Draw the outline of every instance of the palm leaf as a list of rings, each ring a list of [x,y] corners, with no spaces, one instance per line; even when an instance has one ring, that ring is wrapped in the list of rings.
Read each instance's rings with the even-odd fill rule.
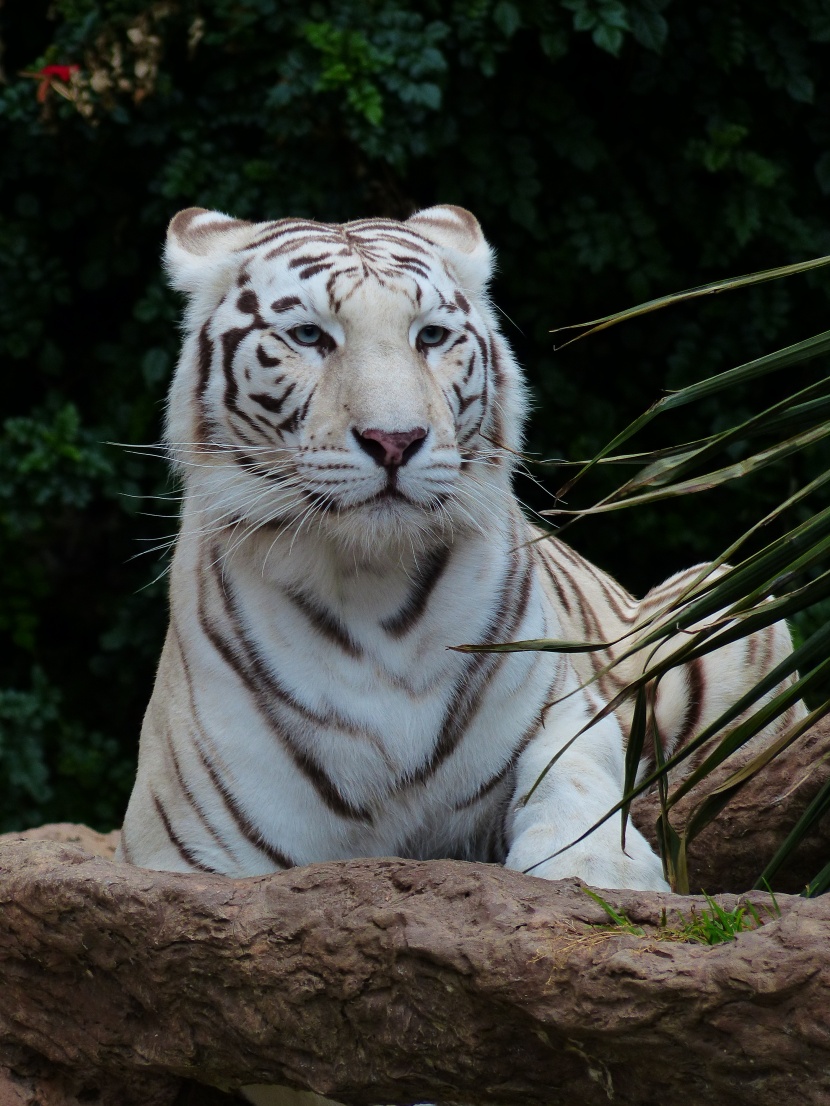
[[[654,663],[644,659],[643,670],[609,702],[550,760],[524,801],[572,744],[627,699],[634,698],[634,713],[627,751],[623,795],[618,803],[576,840],[581,841],[605,821],[622,812],[622,845],[632,800],[655,785],[661,798],[658,837],[666,871],[674,887],[687,890],[687,851],[692,840],[717,817],[733,797],[830,710],[830,625],[823,624],[694,739],[671,756],[665,758],[650,706],[656,684],[669,671],[783,619],[795,616],[830,597],[830,508],[823,506],[804,518],[804,510],[830,479],[830,472],[822,471],[770,510],[693,579],[676,601],[612,642],[572,642],[550,639],[461,647],[465,649],[603,651],[610,657],[585,687],[633,656],[650,657],[672,637],[672,652]],[[830,438],[830,377],[823,373],[810,384],[723,431],[650,451],[620,453],[620,448],[664,412],[715,396],[727,397],[733,388],[830,353],[830,330],[664,396],[588,461],[576,464],[576,473],[557,494],[560,498],[599,464],[636,464],[639,470],[610,494],[586,509],[544,512],[566,520],[560,530],[582,517],[703,492],[743,478],[818,445]],[[579,338],[672,304],[830,265],[830,256],[695,288],[584,324]],[[812,710],[758,750],[748,761],[705,790],[710,776],[805,695],[810,697]],[[759,885],[773,877],[830,806],[830,780],[759,874]],[[800,513],[786,533],[732,564],[734,557],[770,523],[796,511]],[[679,833],[672,824],[672,808],[694,789],[702,794]],[[706,757],[680,783],[670,784],[672,771],[706,745]],[[654,743],[654,769],[636,783],[637,771],[650,732]],[[806,893],[817,894],[830,889],[830,863],[811,882]],[[746,450],[759,436],[767,441]],[[735,451],[748,451],[736,461]]]
[[[809,339],[794,344],[666,395],[630,424],[593,458],[582,467],[557,493],[557,498],[562,498],[601,460],[608,457],[618,447],[660,415],[688,404],[708,398],[740,385],[752,382],[769,373],[794,366],[830,352],[830,331],[826,331]]]
[[[553,329],[550,333],[557,334],[567,330],[580,329],[582,333],[571,339],[560,348],[624,321],[644,315],[678,303],[758,284],[810,271],[830,264],[830,255],[807,261],[773,268],[738,277],[724,279],[647,301],[641,304],[607,316],[579,324],[573,324]]]
[[[772,879],[785,861],[801,842],[809,831],[830,809],[830,781],[828,779],[814,798],[760,875],[755,886],[762,887]],[[816,877],[812,884],[821,883],[830,872],[830,864]],[[821,893],[813,888],[808,894]],[[825,883],[821,890],[826,890],[829,885]]]

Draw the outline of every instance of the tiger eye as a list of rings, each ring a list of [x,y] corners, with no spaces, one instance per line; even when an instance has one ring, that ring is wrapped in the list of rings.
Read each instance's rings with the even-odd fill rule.
[[[440,345],[445,339],[448,332],[446,328],[438,325],[429,325],[422,328],[418,334],[417,339],[417,345],[421,346],[434,347]]]
[[[301,344],[310,346],[319,343],[323,336],[323,332],[321,328],[314,324],[303,324],[288,332]]]

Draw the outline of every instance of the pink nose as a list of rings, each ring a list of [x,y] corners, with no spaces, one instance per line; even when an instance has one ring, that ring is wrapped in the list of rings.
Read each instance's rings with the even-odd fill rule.
[[[362,449],[366,452],[380,465],[387,467],[397,467],[406,464],[421,446],[427,435],[427,429],[416,427],[406,431],[388,431],[372,428],[367,429],[362,432],[354,431],[355,437]]]

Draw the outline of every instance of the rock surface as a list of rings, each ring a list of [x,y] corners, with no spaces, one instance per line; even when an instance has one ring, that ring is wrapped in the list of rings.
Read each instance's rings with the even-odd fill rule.
[[[228,1106],[240,1084],[273,1082],[317,1091],[349,1104],[422,1102],[652,1106],[670,1095],[673,1106],[777,1106],[787,1097],[818,1106],[830,1103],[830,896],[811,901],[779,894],[780,916],[774,916],[769,895],[749,895],[765,924],[717,947],[676,941],[670,931],[706,907],[700,898],[624,892],[603,893],[643,934],[607,927],[608,916],[574,880],[552,883],[487,865],[389,860],[336,862],[248,880],[151,872],[113,862],[118,835],[62,823],[0,838],[0,1106]],[[745,888],[830,775],[830,720],[824,720],[736,797],[690,849],[691,884],[711,892]],[[775,884],[797,891],[830,856],[830,827],[824,819]],[[658,811],[655,796],[646,796],[632,815],[651,836]],[[697,799],[692,795],[672,815],[678,829]],[[729,910],[740,901],[728,894],[719,900]]]
[[[177,1106],[191,1090],[182,1078],[223,1086],[275,1082],[315,1090],[350,1104],[426,1101],[520,1103],[574,1102],[587,1106],[613,1102],[653,1106],[669,1087],[673,1104],[776,1103],[788,1096],[817,1105],[830,1101],[830,899],[779,898],[780,917],[768,914],[769,895],[751,895],[766,924],[716,948],[662,939],[661,910],[677,922],[701,907],[700,899],[610,891],[605,897],[644,931],[642,936],[605,928],[607,914],[573,881],[552,883],[487,865],[389,860],[330,863],[248,880],[149,872],[90,856],[75,845],[19,840],[0,844],[0,909],[2,913],[0,1059],[18,1077],[48,1077],[64,1098],[21,1099],[25,1106],[96,1102],[103,1106]]]

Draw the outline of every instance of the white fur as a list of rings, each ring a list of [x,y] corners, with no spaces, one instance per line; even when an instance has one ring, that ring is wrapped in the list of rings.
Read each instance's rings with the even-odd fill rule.
[[[460,208],[442,207],[418,213],[405,223],[361,221],[340,227],[287,221],[253,224],[190,208],[171,223],[165,260],[173,283],[189,294],[184,347],[170,396],[166,437],[186,490],[181,530],[171,574],[171,625],[142,734],[138,773],[124,826],[124,856],[143,866],[186,871],[198,866],[239,876],[275,869],[280,852],[294,863],[361,856],[492,858],[548,878],[575,876],[602,887],[666,889],[659,860],[633,826],[622,851],[617,817],[574,845],[621,797],[624,742],[617,716],[589,723],[602,702],[580,686],[593,672],[589,658],[537,652],[471,656],[449,648],[466,643],[585,636],[589,614],[606,641],[637,624],[643,610],[612,580],[556,542],[536,546],[510,487],[526,406],[525,386],[486,295],[494,259],[474,217]],[[666,679],[657,703],[660,732],[678,739],[694,705],[682,673]],[[372,433],[405,435],[414,427],[427,434],[392,477],[366,446]],[[748,682],[737,645],[717,662],[730,673],[721,696],[708,694],[701,724]],[[429,577],[429,597],[400,633],[400,623]],[[305,346],[296,335],[316,326],[329,338]],[[423,344],[430,328],[446,335],[437,346]],[[671,581],[646,607],[677,590]],[[638,671],[639,657],[623,669],[627,678]],[[786,651],[786,630],[772,652]],[[503,846],[492,835],[503,824]]]

